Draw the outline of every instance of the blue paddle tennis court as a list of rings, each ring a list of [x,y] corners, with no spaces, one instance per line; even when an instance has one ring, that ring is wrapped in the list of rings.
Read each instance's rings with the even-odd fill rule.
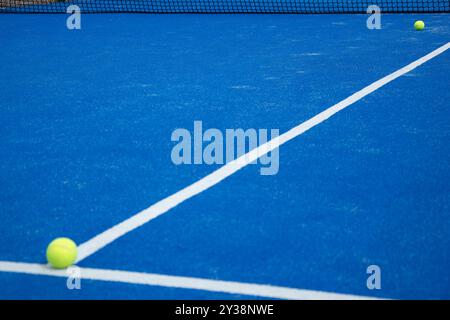
[[[327,0],[319,0],[313,8],[308,1],[296,0],[296,7],[285,7],[282,0],[272,0],[270,8],[249,6],[248,1],[240,1],[240,7],[230,7],[230,0],[209,0],[209,12],[194,6],[196,1],[160,1],[168,7],[148,7],[152,1],[128,1],[131,7],[118,7],[114,0],[104,1],[105,7],[96,7],[101,1],[56,2],[35,0],[14,6],[2,0],[0,12],[0,285],[0,299],[440,299],[450,299],[450,16],[449,1],[371,1],[381,7],[381,29],[368,29],[365,1],[357,8],[342,0],[334,13]],[[172,138],[177,129],[193,134],[201,121],[203,133],[212,128],[223,134],[229,129],[278,130],[280,136],[269,136],[268,142],[246,149],[244,159],[202,164],[174,163],[173,154],[178,142]],[[57,237],[69,237],[79,245],[76,265],[66,270],[55,270],[47,264],[45,253],[48,243]],[[66,8],[73,3],[81,8],[81,29],[68,29]],[[274,172],[261,175],[261,156],[271,155]],[[205,149],[209,142],[192,140],[192,158],[198,145]],[[417,19],[426,22],[423,31],[413,29]]]

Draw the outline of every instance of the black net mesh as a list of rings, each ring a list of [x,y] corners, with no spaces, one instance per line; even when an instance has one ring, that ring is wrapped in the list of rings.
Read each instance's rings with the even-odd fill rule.
[[[69,5],[73,4],[79,6],[83,13],[112,13],[119,12],[142,13],[366,13],[369,5],[377,5],[384,13],[423,12],[450,12],[450,0],[321,0],[76,0],[72,1],[58,0],[0,0],[0,12],[41,13],[65,13]]]

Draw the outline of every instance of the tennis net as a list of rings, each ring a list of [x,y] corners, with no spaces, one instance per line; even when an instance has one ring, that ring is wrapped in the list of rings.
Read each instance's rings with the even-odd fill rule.
[[[384,13],[443,12],[450,12],[450,0],[75,0],[71,1],[59,0],[0,0],[0,12],[14,13],[66,13],[68,5],[78,5],[83,13],[113,13],[117,12],[130,13],[366,13],[369,5],[377,5]]]

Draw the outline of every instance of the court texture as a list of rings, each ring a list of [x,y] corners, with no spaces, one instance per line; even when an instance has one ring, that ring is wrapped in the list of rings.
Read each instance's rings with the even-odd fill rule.
[[[385,0],[379,1],[313,0],[205,0],[106,0],[102,1],[0,0],[0,299],[450,299],[450,5],[448,0]],[[171,156],[177,143],[171,138],[174,131],[181,128],[193,133],[195,124],[201,122],[204,131],[214,128],[223,133],[228,129],[278,129],[280,135],[246,150],[239,158],[221,163],[175,164]],[[45,247],[56,237],[69,237],[79,245],[76,265],[66,270],[55,270],[46,263]],[[277,174],[262,175],[260,158],[278,153]],[[367,27],[373,12],[366,13],[370,4],[380,7],[380,28]],[[76,11],[66,11],[72,5],[80,9],[80,29],[68,28]],[[425,21],[425,28],[419,32],[413,27],[416,20]]]

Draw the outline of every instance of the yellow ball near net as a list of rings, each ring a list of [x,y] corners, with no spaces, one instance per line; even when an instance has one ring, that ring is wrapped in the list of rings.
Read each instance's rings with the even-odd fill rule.
[[[425,27],[425,23],[423,21],[419,20],[415,22],[414,25],[415,30],[420,31],[424,29]]]
[[[77,253],[77,246],[74,241],[68,238],[57,238],[50,243],[47,248],[46,255],[48,262],[53,268],[60,269],[64,269],[72,265],[76,261]]]

